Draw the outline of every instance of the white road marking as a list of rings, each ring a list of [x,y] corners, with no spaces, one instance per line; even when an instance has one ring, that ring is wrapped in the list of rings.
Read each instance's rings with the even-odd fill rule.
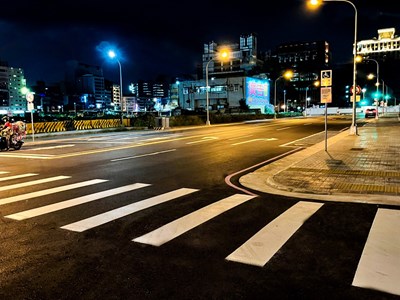
[[[400,295],[400,286],[399,282],[400,276],[400,210],[378,209],[372,225],[352,283],[353,286],[377,290],[396,295]]]
[[[26,158],[35,159],[53,159],[54,157],[54,155],[44,154],[27,154],[19,152],[21,154],[16,154],[8,152],[9,153],[1,153],[0,156],[3,158],[11,157],[16,158],[23,158],[28,159]]]
[[[233,138],[227,139],[230,140],[234,140],[250,137],[254,135],[252,133],[251,135],[241,136]]]
[[[307,139],[311,137],[313,137],[317,135],[319,135],[325,131],[321,131],[323,132],[320,132],[313,134],[309,136],[292,141],[285,144],[280,145],[280,147],[283,147],[294,144],[305,139]]]
[[[86,219],[60,227],[63,229],[65,229],[78,232],[82,232],[89,229],[106,223],[125,216],[147,208],[154,206],[197,191],[196,189],[181,188],[177,190],[160,195],[127,205]]]
[[[73,144],[65,144],[67,145],[63,145],[51,146],[45,147],[33,148],[28,151],[31,151],[48,150],[50,149],[67,148],[76,146]]]
[[[71,176],[54,176],[56,177],[51,177],[37,180],[20,183],[6,186],[0,187],[0,191],[4,191],[14,189],[30,186],[45,183],[60,180],[64,179],[71,178]]]
[[[296,204],[287,210],[263,228],[226,258],[226,260],[238,262],[251,265],[259,266],[263,267],[273,256],[287,241],[302,225],[305,221],[319,209],[324,204],[318,203],[301,201]]]
[[[12,175],[14,176],[1,177],[0,180],[1,181],[11,180],[16,179],[23,178],[31,176],[35,176],[39,174],[31,173],[24,173],[26,174]]]
[[[232,144],[230,145],[234,145],[232,146],[243,144],[252,142],[265,141],[269,141],[278,140],[275,138],[256,138],[258,139],[254,139],[240,142]]]
[[[200,140],[186,143],[187,144],[193,144],[205,142],[218,139],[218,137],[204,137]]]
[[[53,188],[48,189],[19,195],[6,198],[0,199],[0,205],[16,202],[29,199],[31,198],[38,197],[55,193],[82,187],[100,183],[108,181],[109,180],[97,179],[93,179],[95,180],[91,180],[72,184]]]
[[[0,171],[0,174],[6,174],[11,172],[5,171]]]
[[[278,131],[289,129],[292,127],[284,127],[282,128],[275,129]]]
[[[22,220],[34,217],[53,212],[85,203],[112,196],[148,186],[150,184],[136,183],[133,184],[96,193],[75,198],[53,204],[48,205],[33,209],[28,210],[5,216],[7,218],[18,220]]]
[[[176,149],[172,149],[168,150],[161,151],[145,154],[139,155],[128,157],[113,159],[111,160],[112,162],[117,161],[131,159],[139,158],[143,157],[156,155],[171,152],[176,151]]]
[[[184,216],[161,227],[146,234],[136,238],[132,241],[151,245],[159,246],[175,238],[197,226],[228,210],[241,204],[255,197],[255,196],[236,194],[204,207],[194,212]]]

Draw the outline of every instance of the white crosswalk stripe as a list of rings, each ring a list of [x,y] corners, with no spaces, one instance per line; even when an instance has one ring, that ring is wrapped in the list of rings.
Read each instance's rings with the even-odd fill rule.
[[[71,178],[70,176],[54,176],[56,177],[51,177],[27,182],[10,185],[0,187],[0,191],[4,191],[9,190],[16,189],[29,186],[55,181],[64,179]]]
[[[306,202],[301,201],[293,206],[267,225],[236,250],[226,258],[228,260],[258,266],[264,266],[272,257],[302,225],[306,220],[320,208],[323,204],[320,203]]]
[[[2,205],[16,202],[33,198],[42,196],[56,193],[74,189],[91,185],[105,182],[108,180],[100,179],[93,179],[95,180],[90,180],[76,183],[62,186],[43,190],[24,194],[13,196],[6,198],[0,199],[0,205]]]
[[[7,218],[18,220],[22,220],[34,217],[64,209],[68,208],[100,199],[130,191],[144,187],[149,186],[149,184],[137,183],[129,185],[88,195],[72,199],[41,207],[5,216]]]
[[[354,276],[352,286],[377,290],[400,296],[400,287],[397,283],[400,276],[400,210],[395,210],[379,208],[377,212]],[[256,233],[225,258],[225,260],[245,264],[264,267],[269,261],[301,227],[305,221],[312,217],[324,204],[314,202],[300,201],[284,212]],[[132,240],[137,243],[160,246],[174,239],[231,209],[235,208],[257,196],[241,194],[234,194],[188,214]],[[190,194],[199,191],[198,189],[182,188],[136,202],[60,227],[68,231],[82,232],[149,208]],[[51,204],[9,214],[4,217],[19,221],[55,212],[109,197],[113,197],[123,193],[131,192],[152,185],[144,183],[134,183],[123,186],[97,192]],[[109,181],[104,179],[94,179],[80,182],[13,196],[0,198],[0,206],[7,204],[90,186]],[[56,176],[37,180],[30,180],[24,183],[11,184],[0,188],[0,192],[7,191],[29,186],[39,186],[44,183],[58,181],[71,178],[70,176]],[[29,178],[39,174],[31,173],[12,175],[8,172],[0,171],[0,175],[8,174],[4,177],[0,177],[0,182]]]
[[[400,273],[400,210],[380,209],[377,212],[361,257],[352,285],[360,287],[378,290],[397,295],[400,295],[400,287],[399,283]]]
[[[1,176],[0,181],[5,181],[17,179],[33,176],[35,176],[39,174],[31,173],[26,173],[24,174],[14,175],[12,176],[2,177]]]
[[[133,239],[133,241],[150,245],[159,246],[173,239],[199,225],[234,207],[243,203],[255,197],[255,196],[236,194],[207,206],[192,213],[180,218],[157,229],[137,238]]]
[[[139,211],[174,199],[197,191],[198,190],[192,189],[182,188],[177,190],[160,195],[137,202],[131,204],[102,214],[73,223],[66,225],[60,228],[78,232],[81,232],[86,230],[106,223],[122,217]]]

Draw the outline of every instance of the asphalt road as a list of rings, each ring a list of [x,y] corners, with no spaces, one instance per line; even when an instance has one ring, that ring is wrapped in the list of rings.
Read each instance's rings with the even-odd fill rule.
[[[263,194],[245,189],[238,184],[239,176],[281,156],[325,139],[323,118],[296,119],[160,131],[132,131],[69,136],[37,137],[34,142],[28,140],[20,151],[1,152],[0,183],[0,298],[5,299],[252,299],[256,298],[345,299],[397,299],[387,293],[354,287],[351,283],[376,210],[374,205],[329,202],[319,209],[319,202]],[[282,235],[273,240],[263,241],[259,246],[272,256],[265,265],[242,263],[236,259],[245,248],[245,242],[268,226],[282,226]],[[287,233],[293,218],[289,212],[299,205],[308,206],[314,210],[292,234]],[[328,136],[349,127],[351,121],[347,118],[329,119]],[[282,247],[276,246],[286,238]]]

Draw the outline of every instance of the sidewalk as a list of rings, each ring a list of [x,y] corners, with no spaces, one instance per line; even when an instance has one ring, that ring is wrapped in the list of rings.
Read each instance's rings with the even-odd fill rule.
[[[327,151],[325,151],[325,141],[290,155],[261,168],[240,178],[240,183],[244,186],[258,191],[298,198],[331,201],[400,205],[400,122],[397,115],[370,120],[364,127],[358,127],[358,135],[350,135],[348,130],[342,132],[327,140]]]

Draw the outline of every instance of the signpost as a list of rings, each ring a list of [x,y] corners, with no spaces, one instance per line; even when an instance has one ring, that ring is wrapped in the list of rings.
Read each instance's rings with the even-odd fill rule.
[[[350,98],[352,103],[354,100],[354,96],[356,100],[356,102],[359,102],[361,97],[360,95],[362,91],[361,86],[357,85],[355,91],[356,89],[356,93],[354,95],[354,88],[352,85],[350,88],[351,98]]]
[[[34,94],[30,92],[29,91],[26,95],[26,97],[28,109],[31,113],[31,118],[32,136],[32,140],[34,143],[34,128],[33,117],[34,103],[33,105],[34,98]]]
[[[328,103],[332,103],[332,87],[331,89],[332,83],[332,70],[322,70],[321,73],[321,91],[320,89],[321,95],[321,103],[325,103],[325,151],[327,151],[327,109]]]

